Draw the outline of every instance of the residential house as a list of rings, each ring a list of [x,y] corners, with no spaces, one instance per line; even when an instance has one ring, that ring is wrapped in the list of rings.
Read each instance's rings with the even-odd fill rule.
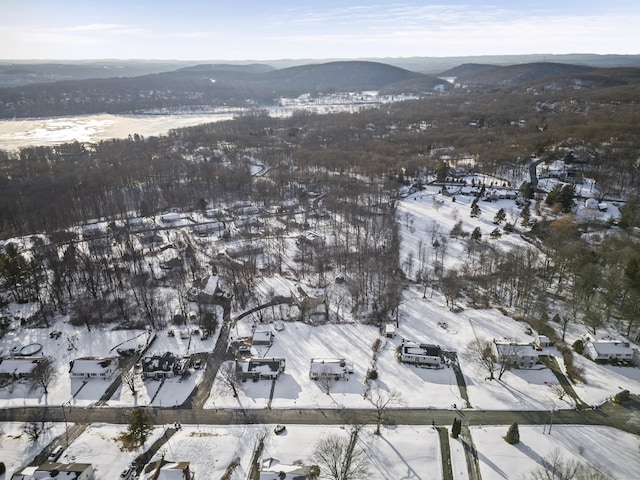
[[[274,339],[274,333],[270,330],[258,330],[253,332],[252,339],[252,346],[272,346]]]
[[[118,367],[118,359],[114,357],[80,357],[70,362],[70,368],[69,372],[71,378],[82,379],[101,379],[108,380],[116,371]]]
[[[168,270],[178,266],[182,265],[182,261],[179,254],[178,250],[170,246],[163,249],[159,252],[157,256],[160,268],[163,269]]]
[[[95,480],[95,475],[94,470],[91,464],[77,463],[71,463],[67,464],[54,462],[45,462],[36,469],[32,477],[29,477],[33,480]]]
[[[432,344],[420,344],[403,340],[400,352],[400,362],[422,365],[439,366],[443,361],[442,352],[440,346]]]
[[[181,215],[178,213],[172,212],[174,213],[168,213],[163,215],[162,214],[160,218],[162,222],[163,223],[167,225],[175,225],[179,223],[181,223],[182,219]]]
[[[312,380],[316,380],[321,377],[333,377],[337,380],[348,380],[348,375],[354,372],[353,364],[348,362],[344,359],[332,358],[315,358],[311,360],[309,375]]]
[[[225,226],[224,222],[218,221],[214,221],[216,222],[211,222],[194,225],[192,228],[193,233],[199,235],[203,236],[222,232],[225,230]]]
[[[251,242],[237,244],[229,246],[226,250],[227,255],[232,258],[238,258],[247,255],[255,255],[260,254],[264,252],[264,243],[257,241]]]
[[[309,480],[311,477],[311,469],[309,466],[297,465],[290,465],[279,463],[279,461],[273,458],[269,458],[262,461],[262,465],[259,474],[259,480]]]
[[[589,358],[595,361],[604,361],[633,362],[633,356],[634,352],[629,342],[617,340],[590,340],[585,343],[584,354]]]
[[[20,356],[18,357],[8,357],[0,358],[0,379],[12,379],[14,380],[24,378],[30,378],[37,367],[46,357]]]
[[[171,462],[162,458],[158,460],[150,463],[144,468],[140,480],[193,480],[195,477],[191,471],[189,462]]]
[[[492,346],[493,355],[497,362],[502,364],[508,362],[515,368],[532,368],[538,364],[539,356],[538,351],[533,343],[529,343],[509,341],[503,341],[494,339]]]
[[[38,466],[27,466],[13,473],[10,480],[32,480],[35,472],[38,468]]]
[[[251,379],[255,381],[264,379],[268,380],[277,379],[285,370],[285,364],[286,362],[284,358],[248,358],[250,359],[238,360],[236,362],[236,374],[241,380]]]
[[[156,379],[161,378],[170,378],[181,374],[187,369],[189,362],[189,358],[179,358],[170,352],[167,352],[162,355],[157,355],[143,358],[141,362],[142,366],[142,374],[144,378],[152,378]]]

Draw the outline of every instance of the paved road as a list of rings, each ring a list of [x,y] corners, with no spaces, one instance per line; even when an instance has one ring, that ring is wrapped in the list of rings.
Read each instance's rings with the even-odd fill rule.
[[[370,409],[200,409],[146,407],[156,425],[176,423],[221,425],[234,424],[300,424],[339,425],[356,423],[375,424],[375,411]],[[482,411],[473,409],[443,410],[408,408],[388,410],[388,415],[397,425],[427,425],[450,426],[455,416],[461,419],[464,425],[509,425],[515,421],[522,425],[548,425],[552,417],[548,411]],[[635,396],[623,406],[609,401],[596,410],[561,410],[553,412],[553,424],[605,425],[640,435],[640,397]],[[68,423],[96,423],[128,424],[132,408],[113,408],[107,407],[93,408],[66,407],[65,412]],[[28,407],[0,410],[0,421],[39,421],[44,417],[50,421],[65,421],[61,407]]]

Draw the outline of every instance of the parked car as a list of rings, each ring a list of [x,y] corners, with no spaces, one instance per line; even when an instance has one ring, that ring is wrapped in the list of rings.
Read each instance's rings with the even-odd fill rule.
[[[132,468],[130,467],[120,473],[120,479],[125,480],[131,480],[133,476],[134,472]]]
[[[48,461],[51,462],[55,462],[61,457],[63,450],[62,446],[56,446],[52,451],[48,457]]]
[[[284,425],[278,424],[274,429],[274,433],[277,435],[279,435],[285,432],[286,430],[286,426]]]

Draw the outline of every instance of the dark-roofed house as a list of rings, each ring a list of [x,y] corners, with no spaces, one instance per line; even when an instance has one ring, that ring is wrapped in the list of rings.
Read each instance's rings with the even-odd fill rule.
[[[141,362],[142,364],[142,374],[144,378],[169,378],[183,373],[188,366],[189,360],[185,358],[180,359],[171,352],[167,352],[162,355],[157,355],[149,357],[144,357]]]
[[[71,463],[67,464],[54,462],[45,462],[36,470],[31,478],[34,480],[95,480],[94,470],[91,464],[75,463]]]
[[[90,379],[94,378],[107,380],[114,374],[118,366],[118,362],[117,358],[111,357],[81,357],[70,362],[70,369],[69,373],[71,378]]]
[[[442,352],[440,346],[432,344],[420,344],[412,342],[405,342],[403,339],[400,352],[400,362],[422,365],[438,366],[442,364],[443,362]]]
[[[281,373],[285,371],[285,358],[251,358],[243,360],[236,360],[236,372],[239,378],[243,380],[250,379],[256,380],[268,379],[266,380],[277,379]]]

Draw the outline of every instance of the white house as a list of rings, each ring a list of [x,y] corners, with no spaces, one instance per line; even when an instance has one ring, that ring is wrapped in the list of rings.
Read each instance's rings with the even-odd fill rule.
[[[348,380],[348,375],[354,372],[353,364],[348,362],[344,359],[332,358],[315,358],[311,360],[309,375],[312,380],[316,380],[321,377],[333,377],[337,380]]]
[[[584,354],[588,357],[595,361],[610,361],[612,360],[624,362],[633,362],[633,350],[629,342],[617,340],[592,340],[585,343]]]
[[[498,363],[510,362],[514,368],[532,368],[538,364],[539,356],[538,351],[533,343],[528,343],[494,340],[492,346],[493,353]]]
[[[69,373],[71,378],[88,379],[101,379],[108,380],[114,374],[118,367],[118,359],[114,357],[80,357],[70,362],[70,369]]]
[[[441,348],[437,345],[429,344],[420,344],[412,342],[406,342],[403,340],[400,353],[400,361],[404,363],[408,363],[424,365],[439,366],[443,361]]]
[[[30,378],[33,374],[33,373],[38,366],[44,359],[44,357],[35,357],[30,356],[26,357],[10,357],[0,358],[0,378],[10,379]]]
[[[279,461],[273,458],[263,459],[260,472],[259,473],[259,480],[309,480],[311,471],[310,467],[302,465],[289,465],[280,463]]]
[[[252,340],[252,345],[257,346],[263,345],[270,346],[273,344],[274,336],[273,332],[269,330],[258,330],[253,333]]]

